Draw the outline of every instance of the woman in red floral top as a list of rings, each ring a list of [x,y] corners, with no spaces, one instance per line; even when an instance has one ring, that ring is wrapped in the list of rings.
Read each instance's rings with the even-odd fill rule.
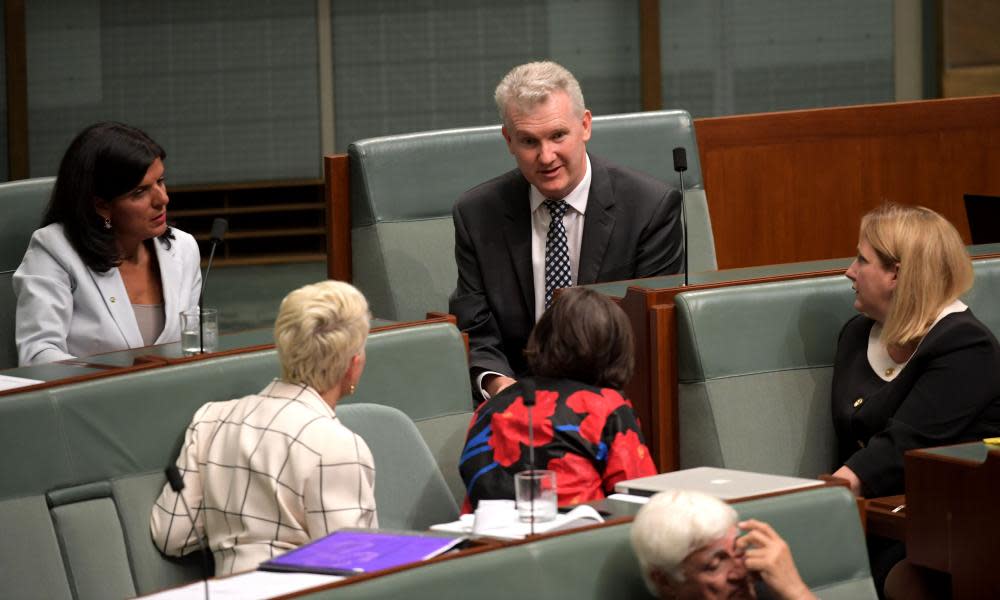
[[[584,287],[565,290],[536,324],[525,351],[533,376],[522,379],[479,406],[473,415],[459,467],[468,492],[463,510],[471,511],[481,499],[514,498],[513,474],[529,468],[528,410],[524,402],[525,392],[534,394],[533,421],[534,468],[554,470],[556,474],[559,506],[570,505],[604,498],[618,481],[656,474],[631,404],[618,390],[630,379],[634,366],[633,334],[624,313],[611,299]]]

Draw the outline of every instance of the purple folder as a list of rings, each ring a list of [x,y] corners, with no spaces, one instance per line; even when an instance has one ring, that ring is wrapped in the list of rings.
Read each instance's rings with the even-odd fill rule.
[[[465,539],[465,536],[443,536],[429,533],[347,529],[342,529],[263,563],[258,567],[262,570],[307,572],[342,575],[365,573],[425,560],[449,550]]]

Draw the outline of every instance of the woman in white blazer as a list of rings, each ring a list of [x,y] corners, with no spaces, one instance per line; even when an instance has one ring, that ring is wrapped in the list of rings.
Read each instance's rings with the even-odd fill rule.
[[[142,131],[123,124],[106,122],[89,126],[74,139],[61,162],[52,197],[43,219],[43,227],[34,233],[24,257],[12,280],[17,302],[15,337],[21,366],[35,364],[180,340],[179,311],[197,308],[201,285],[199,248],[193,237],[166,224],[166,208],[169,202],[164,175],[165,151]]]

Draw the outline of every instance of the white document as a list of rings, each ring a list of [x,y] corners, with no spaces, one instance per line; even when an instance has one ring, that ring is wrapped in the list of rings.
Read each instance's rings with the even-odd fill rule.
[[[554,520],[545,522],[536,522],[533,529],[536,534],[549,532],[557,529],[573,521],[585,519],[599,524],[605,521],[593,506],[581,505],[568,512],[558,514]],[[526,538],[531,532],[531,524],[516,519],[503,525],[498,525],[480,533],[485,536],[509,540],[517,540]],[[447,523],[432,525],[430,530],[469,535],[473,535],[474,514],[461,515],[459,520]]]
[[[4,375],[0,375],[0,391],[9,390],[43,383],[45,381],[11,376]]]
[[[281,596],[342,580],[343,576],[304,573],[255,571],[245,573],[219,579],[209,579],[209,597],[213,600],[263,600]],[[141,597],[145,599],[166,600],[205,600],[204,582],[199,582]]]

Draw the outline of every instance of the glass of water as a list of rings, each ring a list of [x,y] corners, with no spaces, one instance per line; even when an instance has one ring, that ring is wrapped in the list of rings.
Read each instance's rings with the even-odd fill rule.
[[[558,505],[556,481],[556,473],[551,470],[541,470],[537,469],[519,472],[515,474],[515,492],[516,506],[519,518],[523,522],[541,522],[550,521],[556,518]]]
[[[218,348],[218,310],[213,308],[187,310],[180,313],[181,327],[181,346],[183,354],[187,356],[201,353],[202,349],[206,352],[215,352]],[[204,331],[204,344],[201,343],[201,336]],[[204,321],[203,328],[200,320]]]

